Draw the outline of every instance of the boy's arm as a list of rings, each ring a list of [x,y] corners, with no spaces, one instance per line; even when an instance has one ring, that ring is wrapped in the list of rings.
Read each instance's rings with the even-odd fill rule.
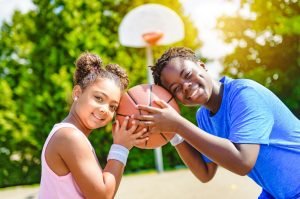
[[[236,144],[227,139],[222,138],[209,134],[196,126],[185,118],[180,117],[177,133],[181,135],[185,140],[197,150],[208,157],[212,160],[217,164],[237,174],[241,175],[245,175],[254,167],[259,152],[260,146],[259,144]]]
[[[213,178],[215,174],[217,169],[217,165],[213,162],[207,163],[202,159],[202,155],[193,147],[186,142],[185,141],[175,146],[176,149],[180,157],[185,164],[192,172],[201,182],[207,182]]]
[[[148,115],[141,115],[137,114],[133,117],[139,121],[139,125],[151,127],[150,128],[152,132],[164,131],[169,132],[176,132],[181,136],[192,146],[198,151],[206,156],[217,164],[239,175],[244,175],[248,174],[255,164],[259,152],[260,146],[259,144],[236,144],[227,139],[218,137],[210,134],[201,129],[180,115],[168,104],[161,100],[156,102],[161,107],[159,108],[142,105],[138,105],[138,109],[148,112]]]

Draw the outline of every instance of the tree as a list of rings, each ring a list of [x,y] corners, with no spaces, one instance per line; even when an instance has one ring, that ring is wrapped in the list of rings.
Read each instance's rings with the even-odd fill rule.
[[[254,79],[268,87],[280,97],[289,108],[293,111],[296,116],[300,117],[300,77],[299,79],[300,70],[300,2],[296,0],[273,0],[269,1],[249,0],[240,1],[242,10],[250,10],[250,14],[246,16],[240,11],[233,16],[224,16],[218,20],[218,27],[223,34],[224,40],[228,43],[234,44],[236,47],[233,53],[225,57],[224,62],[224,73],[236,77],[242,77]]]
[[[123,66],[128,70],[132,86],[137,84],[146,83],[145,50],[127,48],[120,45],[118,38],[118,27],[125,14],[135,7],[144,3],[158,3],[163,4],[175,10],[184,20],[187,35],[185,39],[177,44],[186,46],[194,49],[199,47],[200,43],[197,38],[197,31],[188,18],[183,15],[181,4],[177,1],[164,0],[158,1],[126,0],[122,1],[98,0],[85,1],[59,0],[54,1],[42,0],[32,0],[37,8],[25,14],[16,11],[13,16],[12,23],[3,23],[0,32],[0,88],[5,96],[1,99],[0,120],[0,137],[1,141],[0,152],[1,169],[0,174],[0,187],[22,184],[38,183],[40,179],[40,158],[42,147],[47,136],[53,125],[63,119],[68,113],[72,87],[72,75],[75,69],[74,63],[79,54],[85,51],[89,51],[99,54],[105,63],[114,62]],[[110,134],[112,126],[108,126],[92,134],[91,140],[96,150],[100,162],[105,162],[112,139]],[[130,159],[126,171],[132,171],[153,168],[154,164],[153,152],[149,150],[140,150],[136,149],[131,152]],[[170,158],[165,160],[168,168],[180,162],[174,151],[169,148],[166,152]],[[156,47],[154,56],[158,57],[166,47]]]

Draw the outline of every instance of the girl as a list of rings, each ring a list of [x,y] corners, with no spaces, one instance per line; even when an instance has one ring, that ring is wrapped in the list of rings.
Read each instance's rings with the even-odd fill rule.
[[[76,70],[74,76],[74,86],[72,94],[73,102],[68,116],[61,122],[55,125],[49,135],[44,145],[42,153],[42,173],[40,187],[39,198],[44,199],[54,199],[64,198],[73,199],[86,198],[90,199],[95,198],[113,198],[119,186],[128,155],[129,151],[135,144],[142,143],[148,139],[145,128],[135,133],[137,126],[134,122],[132,127],[127,130],[128,118],[120,126],[117,120],[113,128],[113,142],[108,155],[106,166],[102,169],[99,164],[92,146],[87,138],[93,130],[105,126],[112,120],[119,103],[122,91],[128,86],[128,78],[126,74],[118,65],[114,64],[107,65],[105,69],[102,66],[102,61],[96,54],[85,53],[80,56],[76,62]]]
[[[220,81],[213,80],[207,72],[205,65],[197,60],[193,51],[183,47],[175,47],[167,50],[152,68],[155,82],[168,90],[183,104],[189,106],[201,106],[196,115],[198,127],[182,117],[167,104],[163,101],[156,101],[162,109],[144,106],[139,106],[141,110],[147,111],[152,114],[140,116],[136,115],[135,118],[141,120],[140,124],[151,126],[154,131],[179,132],[171,141],[171,144],[175,146],[181,158],[199,180],[206,183],[213,178],[219,165],[239,175],[247,175],[263,188],[260,198],[293,199],[300,198],[300,122],[286,106],[271,91],[254,81],[245,79],[232,79],[224,76]]]

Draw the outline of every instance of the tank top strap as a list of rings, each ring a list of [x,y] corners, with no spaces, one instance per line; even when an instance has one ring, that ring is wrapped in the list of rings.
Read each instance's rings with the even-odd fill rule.
[[[71,128],[75,129],[80,132],[83,132],[80,130],[74,125],[70,123],[58,123],[54,125],[47,138],[44,145],[42,152],[42,154],[44,154],[46,147],[54,134],[60,129],[63,128]],[[94,154],[95,154],[95,152],[90,142],[86,136],[84,136],[84,137]]]

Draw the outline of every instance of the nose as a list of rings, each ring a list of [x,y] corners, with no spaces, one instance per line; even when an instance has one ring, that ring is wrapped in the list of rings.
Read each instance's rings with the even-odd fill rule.
[[[109,109],[108,105],[101,105],[99,108],[100,113],[103,114],[107,114]]]
[[[187,81],[186,81],[184,82],[183,83],[183,88],[182,86],[183,90],[183,93],[186,94],[188,93],[191,86],[191,82]]]

